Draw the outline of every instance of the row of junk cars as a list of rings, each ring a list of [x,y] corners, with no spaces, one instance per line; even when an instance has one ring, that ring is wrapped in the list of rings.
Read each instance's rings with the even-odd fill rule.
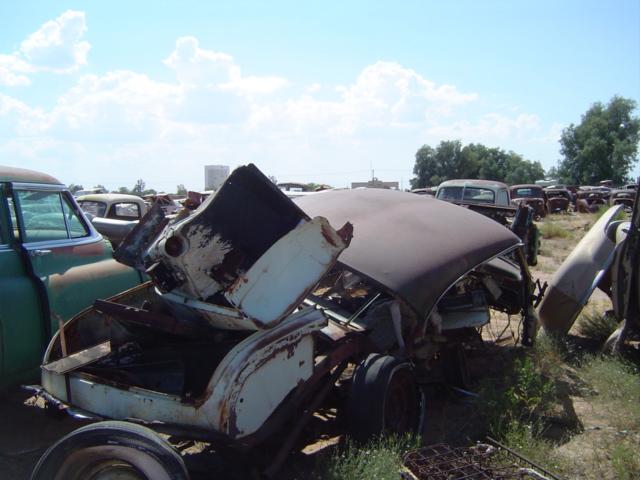
[[[451,180],[445,182],[438,187],[418,188],[411,192],[431,196],[441,199],[446,199],[448,189],[453,186],[459,186],[463,182],[472,187],[483,188],[486,184],[499,186],[509,192],[509,203],[514,206],[525,203],[533,208],[537,218],[544,218],[549,214],[567,212],[595,213],[599,208],[607,206],[622,205],[628,210],[632,209],[637,190],[637,184],[626,184],[613,189],[611,181],[603,181],[597,186],[582,186],[555,184],[544,186],[536,184],[521,184],[509,186],[500,182],[477,180]],[[469,198],[475,202],[491,202],[491,196],[482,197],[477,195],[475,199]],[[462,196],[457,199],[462,201]]]
[[[126,224],[128,229],[114,252],[65,187],[52,176],[1,166],[0,253],[26,263],[14,275],[24,275],[23,283],[33,282],[41,309],[29,320],[18,299],[17,280],[0,279],[13,287],[10,299],[2,296],[3,348],[15,355],[31,338],[10,339],[11,327],[33,321],[31,351],[45,351],[40,357],[22,355],[23,367],[11,377],[24,383],[37,368],[41,384],[27,387],[53,412],[63,412],[87,423],[50,446],[35,467],[31,479],[77,480],[115,478],[165,480],[190,478],[184,460],[167,438],[206,442],[212,450],[268,477],[275,478],[316,411],[329,407],[336,410],[352,438],[362,441],[384,433],[423,432],[427,427],[425,386],[438,381],[466,387],[465,349],[482,344],[481,330],[491,322],[493,311],[518,319],[517,343],[532,346],[540,329],[565,335],[593,290],[598,287],[610,294],[621,327],[611,341],[618,343],[638,327],[638,253],[640,210],[636,202],[630,222],[615,220],[622,206],[613,207],[596,222],[546,287],[532,277],[529,234],[522,227],[535,225],[533,207],[510,205],[510,196],[497,181],[471,186],[467,180],[440,186],[447,202],[406,192],[377,189],[330,190],[291,199],[253,165],[238,167],[216,193],[171,215],[155,202],[140,220]],[[76,251],[83,257],[66,264]],[[92,297],[87,304],[78,303],[83,295]]]

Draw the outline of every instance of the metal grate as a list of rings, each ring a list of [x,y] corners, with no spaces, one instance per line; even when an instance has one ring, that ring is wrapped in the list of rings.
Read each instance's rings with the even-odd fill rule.
[[[452,448],[443,444],[437,444],[408,452],[403,459],[404,466],[419,480],[477,480],[538,479],[547,478],[529,468],[524,468],[518,463],[516,458],[510,461],[509,456],[496,455],[500,448],[486,444],[479,444],[473,447],[461,448]]]

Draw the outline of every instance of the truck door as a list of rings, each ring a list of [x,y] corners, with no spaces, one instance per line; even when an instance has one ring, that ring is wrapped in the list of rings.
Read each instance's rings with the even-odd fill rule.
[[[92,304],[96,298],[107,298],[140,282],[140,277],[135,271],[112,260],[112,249],[90,225],[73,200],[69,193],[53,186],[41,185],[14,185],[13,196],[19,221],[22,248],[29,263],[28,267],[40,288],[43,307],[43,326],[46,342],[57,329],[59,320],[65,321]]]
[[[24,260],[19,245],[19,236],[15,219],[15,212],[12,200],[5,195],[5,186],[0,183],[0,389],[10,385],[22,378],[37,374],[44,340],[39,296],[36,285],[26,269]]]

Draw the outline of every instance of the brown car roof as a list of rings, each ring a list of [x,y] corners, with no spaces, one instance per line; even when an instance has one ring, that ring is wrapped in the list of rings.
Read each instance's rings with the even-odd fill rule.
[[[380,189],[356,189],[327,191],[293,200],[310,216],[325,216],[334,227],[342,226],[347,220],[353,224],[354,235],[350,245],[339,257],[339,262],[361,273],[400,296],[421,316],[427,314],[439,298],[456,280],[481,263],[518,244],[521,240],[509,230],[491,219],[462,207],[428,197],[404,192]]]
[[[27,169],[7,166],[0,166],[0,182],[32,183],[62,185],[62,182],[47,174]]]

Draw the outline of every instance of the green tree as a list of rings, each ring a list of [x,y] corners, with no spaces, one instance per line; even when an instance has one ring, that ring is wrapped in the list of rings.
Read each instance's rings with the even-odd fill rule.
[[[187,195],[187,191],[186,187],[182,184],[178,184],[176,188],[176,194],[181,195]]]
[[[558,166],[558,174],[563,182],[574,184],[594,184],[601,180],[609,179],[618,184],[622,183],[627,179],[630,169],[637,161],[637,154],[640,125],[640,119],[632,114],[636,107],[636,101],[615,95],[606,106],[599,102],[593,104],[582,117],[578,125],[572,124],[563,130],[560,141],[562,158]]]
[[[126,187],[119,187],[117,191],[117,193],[124,194],[131,194],[131,191]]]
[[[135,184],[131,191],[132,194],[141,196],[145,190],[146,186],[146,184],[143,179],[138,179]]]
[[[443,181],[456,178],[487,179],[501,181],[511,184],[522,183],[531,183],[540,178],[544,178],[544,170],[539,162],[533,162],[526,160],[520,155],[511,151],[507,152],[499,148],[490,148],[480,144],[470,144],[463,147],[460,141],[443,141],[435,149],[427,145],[422,146],[416,153],[416,162],[414,166],[414,173],[416,177],[411,180],[411,188],[418,188],[437,185]]]
[[[76,193],[76,192],[84,189],[83,185],[69,184],[68,189],[72,194]]]
[[[108,192],[108,191],[104,186],[104,185],[99,184],[93,187],[95,189],[100,189],[100,191],[104,192]]]

